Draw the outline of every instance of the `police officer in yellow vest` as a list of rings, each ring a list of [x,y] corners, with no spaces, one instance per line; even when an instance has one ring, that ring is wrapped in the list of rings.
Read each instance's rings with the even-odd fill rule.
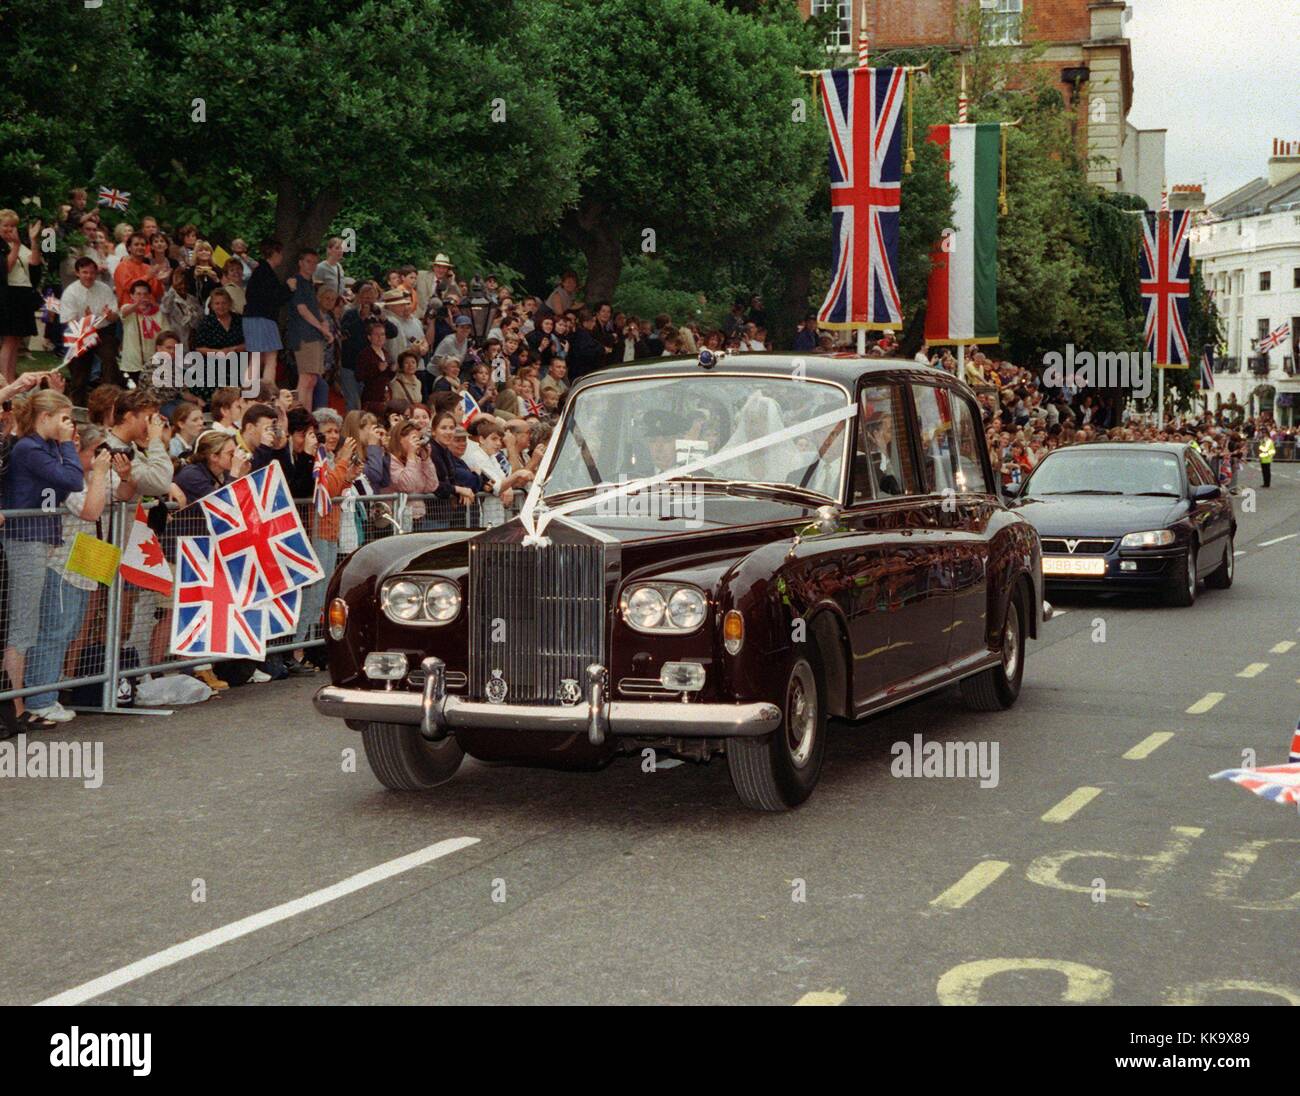
[[[1271,466],[1275,453],[1275,445],[1269,433],[1264,430],[1258,448],[1258,453],[1263,481],[1262,487],[1267,488],[1271,486]]]

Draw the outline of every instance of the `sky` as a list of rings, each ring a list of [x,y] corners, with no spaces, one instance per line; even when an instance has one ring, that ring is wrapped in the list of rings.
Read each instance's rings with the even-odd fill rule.
[[[1169,184],[1203,183],[1210,203],[1266,172],[1273,137],[1300,141],[1300,0],[1130,0],[1132,15],[1126,29],[1131,42],[1134,90],[1129,122],[1140,128],[1167,128],[1166,171]]]

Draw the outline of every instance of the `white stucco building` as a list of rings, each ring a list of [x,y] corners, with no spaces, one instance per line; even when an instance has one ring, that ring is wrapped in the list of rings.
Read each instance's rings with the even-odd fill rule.
[[[1220,348],[1220,361],[1215,378],[1215,403],[1222,403],[1233,393],[1248,413],[1271,409],[1279,425],[1300,423],[1300,376],[1297,371],[1297,351],[1300,344],[1300,141],[1274,141],[1267,173],[1212,204],[1192,230],[1191,250],[1224,321],[1226,345]],[[1261,338],[1286,322],[1291,330],[1283,345],[1261,356],[1257,346]]]

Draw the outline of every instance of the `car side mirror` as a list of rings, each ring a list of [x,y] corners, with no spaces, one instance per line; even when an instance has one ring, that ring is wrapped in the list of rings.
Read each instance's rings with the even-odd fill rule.
[[[1192,485],[1190,497],[1193,502],[1200,502],[1220,498],[1222,494],[1221,488],[1217,485],[1202,484],[1202,485]]]

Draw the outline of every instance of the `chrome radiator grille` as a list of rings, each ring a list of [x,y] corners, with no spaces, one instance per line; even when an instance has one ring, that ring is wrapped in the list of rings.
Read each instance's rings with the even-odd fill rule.
[[[585,695],[585,670],[592,662],[603,662],[605,607],[603,548],[594,544],[553,544],[541,548],[509,543],[478,542],[471,545],[469,584],[470,634],[470,698],[491,698],[487,687],[496,670],[506,685],[505,703],[559,703],[562,681],[574,679]]]

